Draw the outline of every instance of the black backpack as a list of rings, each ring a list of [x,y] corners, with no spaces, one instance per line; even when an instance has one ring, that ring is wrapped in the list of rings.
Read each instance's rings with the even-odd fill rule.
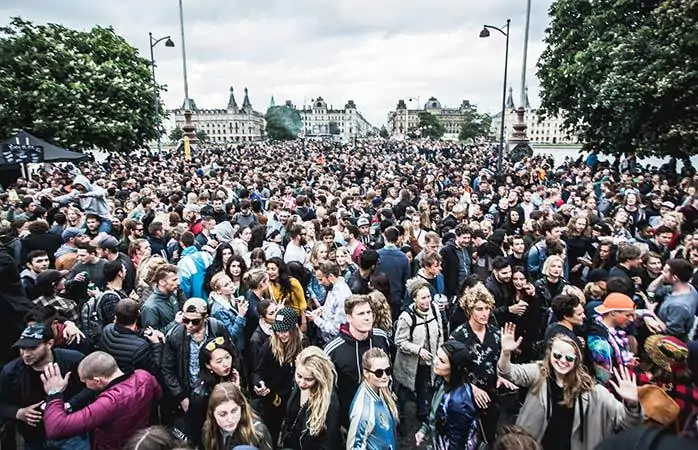
[[[414,303],[405,307],[403,311],[407,313],[410,317],[411,321],[409,332],[409,341],[411,342],[413,339],[413,334],[415,329],[418,324],[416,314],[414,310]],[[433,301],[430,304],[433,315],[431,319],[424,321],[423,324],[426,325],[432,321],[441,319],[441,315],[437,309]],[[397,328],[399,319],[394,322],[393,338],[396,336]]]

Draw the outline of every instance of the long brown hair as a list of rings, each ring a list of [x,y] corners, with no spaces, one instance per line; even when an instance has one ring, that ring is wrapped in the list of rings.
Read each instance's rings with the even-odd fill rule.
[[[554,373],[551,364],[551,355],[554,342],[561,341],[571,346],[574,350],[576,357],[573,370],[563,376],[563,400],[562,404],[569,408],[574,407],[574,403],[581,394],[588,392],[594,389],[595,383],[584,367],[583,360],[583,355],[578,344],[568,337],[564,335],[556,335],[550,342],[543,360],[538,363],[540,365],[541,375],[533,387],[533,393],[538,394],[540,390],[545,382],[556,382],[550,378]]]
[[[214,413],[216,408],[223,403],[231,400],[241,408],[241,415],[240,420],[234,433],[234,437],[240,442],[252,446],[259,447],[263,437],[254,429],[254,422],[259,420],[239,388],[233,382],[219,383],[214,387],[209,399],[207,412],[203,430],[203,439],[206,449],[218,449],[220,432]]]
[[[303,349],[303,337],[299,327],[296,326],[288,332],[290,333],[290,338],[288,342],[284,344],[278,337],[276,332],[272,332],[270,339],[270,345],[272,353],[280,365],[284,365],[293,362],[298,355]]]

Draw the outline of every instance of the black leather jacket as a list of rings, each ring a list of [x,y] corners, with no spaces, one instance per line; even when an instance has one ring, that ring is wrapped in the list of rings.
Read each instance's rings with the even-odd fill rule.
[[[182,324],[177,324],[168,334],[166,339],[161,368],[163,378],[166,389],[173,398],[179,403],[184,399],[189,397],[191,391],[189,371],[189,365],[190,357],[198,359],[198,355],[190,355],[190,347],[189,342],[191,338],[187,335],[185,326]],[[206,319],[207,335],[207,339],[223,336],[230,341],[229,333],[219,321],[210,317]]]

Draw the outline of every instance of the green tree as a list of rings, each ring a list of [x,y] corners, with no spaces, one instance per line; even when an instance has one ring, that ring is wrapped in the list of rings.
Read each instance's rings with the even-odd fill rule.
[[[282,106],[272,106],[268,108],[266,116],[266,133],[268,138],[272,140],[291,140],[296,139],[302,127],[302,123],[300,115],[297,109],[284,105]]]
[[[380,129],[379,136],[380,134],[380,137],[385,139],[389,138],[389,133],[385,125],[383,125]]]
[[[208,142],[209,138],[207,134],[204,130],[197,130],[196,132],[196,136],[199,142],[203,143]]]
[[[668,155],[682,157],[698,152],[698,59],[698,0],[628,0],[621,2],[609,0],[558,0],[550,8],[551,22],[545,37],[546,46],[538,65],[538,75],[541,81],[541,104],[544,115],[562,115],[570,132],[579,134],[587,149],[594,148],[602,152],[615,154],[630,152],[640,155]]]
[[[157,138],[155,99],[149,61],[139,55],[138,51],[111,28],[94,27],[89,32],[73,30],[57,24],[37,25],[19,18],[13,18],[8,26],[0,28],[0,136],[8,137],[20,129],[24,129],[39,137],[70,148],[85,149],[95,147],[107,150],[126,151],[143,147],[145,143]]]
[[[445,127],[438,120],[435,116],[430,113],[426,112],[419,112],[419,124],[418,129],[422,137],[428,137],[434,139],[440,139],[445,133]]]
[[[172,142],[179,142],[183,137],[183,132],[181,128],[177,127],[176,127],[170,132],[169,136],[169,140]]]
[[[479,114],[476,109],[473,108],[465,112],[459,135],[459,140],[464,141],[472,140],[473,141],[481,137],[485,137],[489,135],[492,121],[492,117],[487,114]]]
[[[330,121],[328,125],[329,129],[329,133],[332,135],[339,135],[340,133],[340,129],[336,121]]]

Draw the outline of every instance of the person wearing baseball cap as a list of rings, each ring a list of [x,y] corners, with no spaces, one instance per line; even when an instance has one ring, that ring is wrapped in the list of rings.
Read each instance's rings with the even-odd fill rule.
[[[272,441],[276,442],[286,410],[285,404],[291,393],[295,372],[294,368],[295,360],[304,347],[303,338],[299,325],[299,316],[293,308],[283,307],[276,312],[275,321],[271,324],[272,334],[269,341],[264,344],[259,353],[251,374],[251,384],[253,385],[255,394],[261,398],[262,415],[272,437]]]
[[[55,253],[55,268],[59,270],[70,270],[76,262],[77,256],[78,244],[89,242],[89,237],[87,237],[82,229],[75,227],[68,227],[63,231],[61,236],[63,241],[63,243]]]
[[[82,390],[83,386],[78,379],[78,366],[84,357],[82,353],[73,350],[54,348],[54,334],[51,327],[43,323],[35,323],[25,328],[12,347],[18,349],[20,356],[7,363],[0,374],[0,406],[17,419],[17,430],[25,442],[25,448],[45,448],[43,445],[47,439],[42,421],[43,414],[40,408],[46,397],[39,374],[47,367],[56,364],[61,374],[71,373],[65,392],[65,399],[69,399]],[[64,448],[88,448],[84,439],[79,442],[71,440],[71,445]]]
[[[131,258],[127,255],[119,251],[119,241],[113,236],[107,235],[98,240],[98,248],[101,253],[100,257],[109,262],[119,261],[125,269],[125,274],[121,288],[128,297],[135,287],[136,281],[136,268]]]
[[[186,413],[189,409],[189,401],[192,390],[198,386],[201,381],[200,377],[199,352],[207,340],[221,336],[230,341],[230,336],[224,325],[216,319],[208,316],[208,307],[205,300],[194,297],[187,300],[182,307],[182,311],[177,313],[176,317],[177,325],[167,334],[161,369],[166,391],[177,401],[181,408],[180,413]]]
[[[628,338],[623,328],[632,323],[635,317],[635,304],[629,296],[618,292],[614,292],[606,296],[602,304],[593,309],[599,316],[589,326],[587,341],[587,347],[591,355],[595,378],[600,383],[605,385],[612,377],[613,369],[617,370],[623,367],[629,367],[634,365],[634,354],[630,351]]]

